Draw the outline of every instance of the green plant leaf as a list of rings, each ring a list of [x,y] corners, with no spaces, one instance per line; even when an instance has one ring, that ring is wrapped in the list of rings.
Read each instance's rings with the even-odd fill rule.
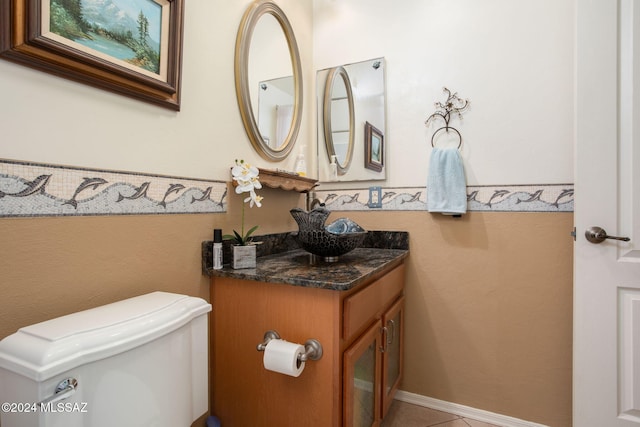
[[[248,239],[259,226],[257,225],[248,230],[245,236],[245,239]]]

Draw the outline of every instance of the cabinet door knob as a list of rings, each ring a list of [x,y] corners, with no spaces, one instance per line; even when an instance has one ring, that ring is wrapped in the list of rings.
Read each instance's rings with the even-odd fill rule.
[[[381,332],[382,336],[383,344],[379,349],[381,353],[382,353],[386,352],[388,345],[387,336],[388,332],[388,328],[385,326],[381,328]]]
[[[387,347],[393,343],[395,338],[395,321],[392,319],[387,321],[387,325],[390,325],[390,332],[391,330],[390,337],[387,341]]]

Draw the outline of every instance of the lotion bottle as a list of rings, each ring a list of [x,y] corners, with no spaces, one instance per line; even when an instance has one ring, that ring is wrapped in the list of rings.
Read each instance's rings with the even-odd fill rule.
[[[223,261],[222,238],[222,229],[214,229],[213,252],[213,269],[222,269],[223,265]]]
[[[336,181],[338,180],[337,169],[336,159],[336,155],[332,155],[331,158],[331,162],[329,166],[330,170],[330,180],[332,181]]]
[[[306,176],[306,162],[305,160],[304,151],[306,147],[304,144],[301,148],[299,153],[296,159],[295,166],[295,172],[300,176]]]

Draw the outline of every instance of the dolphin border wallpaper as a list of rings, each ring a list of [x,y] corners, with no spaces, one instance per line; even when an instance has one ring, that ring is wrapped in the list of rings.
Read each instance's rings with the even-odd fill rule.
[[[101,215],[223,213],[227,211],[227,182],[130,172],[114,171],[6,160],[0,160],[0,217],[78,216]],[[573,212],[574,195],[573,184],[542,184],[538,185],[513,185],[467,186],[468,211],[519,212]],[[426,187],[380,188],[380,200],[370,201],[370,188],[342,190],[323,190],[321,182],[314,195],[324,200],[327,208],[332,211],[427,211]]]

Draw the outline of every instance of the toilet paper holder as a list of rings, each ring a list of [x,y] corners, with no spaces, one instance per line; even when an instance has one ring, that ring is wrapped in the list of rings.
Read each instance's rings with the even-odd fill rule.
[[[322,357],[323,351],[321,343],[315,339],[309,339],[304,343],[305,352],[298,357],[301,362],[305,362],[309,360],[316,361]],[[257,351],[265,351],[267,344],[273,339],[282,339],[276,330],[269,330],[264,333],[263,342],[257,345]]]

